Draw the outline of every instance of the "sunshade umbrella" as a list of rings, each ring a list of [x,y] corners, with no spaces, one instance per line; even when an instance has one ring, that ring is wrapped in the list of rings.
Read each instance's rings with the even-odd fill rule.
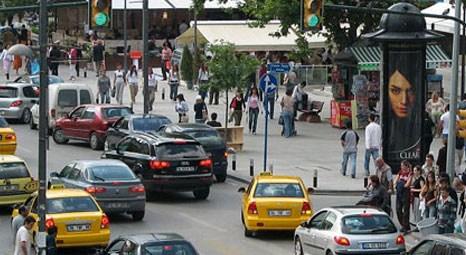
[[[12,46],[8,49],[8,53],[11,55],[24,56],[31,58],[33,57],[33,53],[31,49],[27,46],[23,44],[17,44]]]

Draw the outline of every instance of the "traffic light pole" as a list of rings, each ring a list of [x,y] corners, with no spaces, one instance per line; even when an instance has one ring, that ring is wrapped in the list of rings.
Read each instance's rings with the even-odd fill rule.
[[[127,60],[128,56],[127,47],[128,49],[127,40],[128,35],[127,30],[127,0],[124,0],[124,15],[123,13],[124,19],[123,23],[124,31],[124,66],[123,64],[124,70],[125,77],[128,70],[128,66],[127,64],[128,58]]]
[[[148,84],[148,63],[149,59],[148,48],[148,0],[143,0],[143,56],[144,54],[143,63],[143,68],[144,84],[143,88],[144,104],[144,114],[147,114],[149,111],[149,105]]]

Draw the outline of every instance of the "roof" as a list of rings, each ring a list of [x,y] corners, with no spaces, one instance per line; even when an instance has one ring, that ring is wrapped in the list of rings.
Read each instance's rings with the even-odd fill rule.
[[[280,30],[280,21],[272,21],[261,28],[248,26],[251,21],[198,21],[197,27],[198,33],[198,44],[207,43],[215,44],[221,41],[228,42],[234,44],[237,51],[291,51],[297,48],[296,41],[297,37],[295,33],[291,31],[287,36],[277,37],[270,36]],[[194,43],[194,29],[192,25],[188,30],[176,38],[176,44],[180,46]],[[327,46],[327,38],[320,34],[315,34],[307,38],[310,48],[322,48]]]
[[[86,197],[91,196],[90,194],[83,190],[77,189],[62,189],[58,188],[56,189],[51,189],[47,190],[46,195],[48,199],[55,198],[74,197]]]
[[[453,34],[454,32],[454,21],[450,20],[435,18],[425,17],[427,29]],[[421,13],[428,14],[446,15],[453,17],[455,16],[455,9],[454,5],[450,4],[448,0],[445,2],[440,2],[433,5],[427,8],[422,10]],[[461,7],[461,17],[463,17],[463,10]],[[460,29],[460,33],[462,34],[462,29]]]
[[[377,208],[376,208],[365,206],[349,205],[351,206],[337,206],[331,207],[329,208],[337,211],[344,215],[349,214],[367,213],[376,214],[386,214],[383,211]]]
[[[0,155],[0,163],[15,162],[25,162],[24,160],[16,156],[12,155]]]
[[[192,5],[192,1],[184,0],[158,0],[156,1],[149,1],[148,4],[149,9],[158,9],[163,10],[178,9],[191,9]],[[243,0],[230,0],[225,3],[220,3],[217,1],[207,1],[203,4],[205,9],[213,9],[234,8],[238,8],[238,5],[243,3]],[[126,5],[127,9],[142,9],[142,1],[127,1]],[[124,9],[124,0],[112,0],[112,9],[116,10],[120,10]]]
[[[466,235],[462,233],[457,233],[451,234],[443,234],[442,235],[438,234],[429,235],[423,239],[437,240],[449,243],[452,243],[462,247],[464,249],[466,249]]]
[[[205,124],[195,123],[173,123],[167,126],[173,127],[176,127],[177,129],[184,130],[207,130],[205,129],[212,130],[216,130],[210,126]]]
[[[166,241],[178,241],[185,240],[181,235],[174,233],[146,233],[148,234],[143,234],[123,235],[118,238],[129,239],[136,242],[137,243],[141,244],[149,242]]]
[[[96,159],[94,160],[76,160],[72,162],[76,163],[81,164],[86,167],[104,166],[113,165],[118,165],[127,166],[123,162],[119,160],[107,159]]]
[[[1,84],[0,86],[3,87],[19,87],[30,86],[32,85],[28,83],[16,82],[12,82],[10,83]]]
[[[137,137],[135,138],[140,138],[152,140],[154,141],[156,145],[160,144],[169,143],[174,143],[182,141],[188,143],[193,143],[198,144],[200,143],[193,139],[181,138],[174,138],[170,137],[162,136],[156,133],[150,132],[135,132],[132,136]]]
[[[84,104],[86,105],[81,105],[79,106],[84,106],[88,107],[90,106],[98,108],[111,108],[109,107],[116,108],[126,108],[130,109],[130,107],[124,105],[112,104]]]
[[[131,119],[138,118],[165,118],[170,119],[167,116],[158,114],[132,114],[128,116],[127,117]]]
[[[294,176],[284,176],[276,175],[264,176],[258,175],[260,176],[256,176],[258,182],[263,183],[284,183],[282,182],[289,183],[287,182],[293,183],[300,182],[302,181],[300,177]]]

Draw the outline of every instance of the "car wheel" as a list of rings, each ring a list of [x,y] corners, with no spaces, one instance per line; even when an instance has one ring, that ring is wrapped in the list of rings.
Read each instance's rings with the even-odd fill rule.
[[[295,242],[295,255],[303,255],[303,254],[302,244],[299,237],[296,237]]]
[[[254,236],[254,232],[247,229],[247,228],[244,224],[244,236],[247,237],[252,237]]]
[[[132,214],[133,221],[140,221],[144,218],[145,212],[146,211],[138,211],[130,213]]]
[[[26,124],[30,123],[32,116],[31,111],[27,108],[25,108],[23,112],[20,120],[22,123]]]
[[[210,192],[210,188],[208,187],[209,188],[198,189],[200,190],[195,190],[193,191],[194,197],[198,200],[203,200],[207,199],[207,196],[208,198]]]
[[[215,175],[217,182],[222,183],[226,181],[227,175],[225,174],[218,174],[216,175]]]
[[[29,123],[30,127],[30,129],[33,130],[37,129],[37,125],[38,124],[34,123],[34,119],[32,116]]]
[[[98,137],[95,132],[91,134],[89,141],[90,147],[94,150],[98,150],[102,149],[103,145],[103,142]]]
[[[64,135],[63,130],[59,129],[55,129],[53,132],[52,136],[55,143],[60,144],[65,144],[70,140]]]

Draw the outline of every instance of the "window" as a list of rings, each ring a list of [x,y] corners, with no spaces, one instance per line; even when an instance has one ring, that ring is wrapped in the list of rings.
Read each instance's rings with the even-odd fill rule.
[[[0,98],[13,98],[17,97],[17,90],[16,88],[8,87],[0,87]]]
[[[322,229],[326,230],[330,230],[333,226],[336,221],[337,217],[334,213],[330,212],[329,212],[327,216],[323,222],[322,225]]]
[[[62,89],[64,90],[60,90],[58,94],[58,106],[63,107],[75,107],[78,105],[77,98],[77,92],[76,90],[66,89]]]
[[[131,109],[127,107],[105,107],[107,108],[102,108],[102,114],[105,119],[114,118],[116,118],[128,116],[132,114],[131,111]]]
[[[81,175],[81,170],[77,169],[78,168],[74,168],[71,172],[69,176],[67,178],[71,180],[79,180],[81,178],[82,174]]]
[[[361,214],[359,215],[355,215],[347,216],[342,219],[342,233],[347,234],[382,234],[395,233],[397,230],[395,226],[388,216],[384,215]]]
[[[129,255],[137,255],[137,248],[138,248],[136,244],[128,240],[127,240],[124,245],[122,249],[122,253],[120,254]],[[153,253],[148,253],[151,254]]]
[[[150,243],[145,245],[143,249],[145,250],[144,254],[164,255],[167,254],[194,255],[198,254],[194,251],[194,249],[189,243],[180,241],[178,242],[174,242],[154,243]]]
[[[132,120],[133,128],[134,130],[138,131],[142,131],[146,132],[151,131],[158,131],[162,125],[170,124],[172,122],[167,118],[135,118]]]
[[[119,240],[115,242],[114,242],[110,248],[108,250],[109,254],[116,254],[114,253],[118,254],[118,253],[122,248],[125,242],[124,240]]]
[[[196,139],[199,138],[217,137],[220,137],[219,133],[215,130],[205,129],[207,130],[194,130],[186,131],[185,133],[190,136]]]
[[[80,103],[81,105],[86,104],[91,104],[92,102],[90,94],[88,90],[80,90]]]
[[[85,110],[81,118],[84,119],[94,119],[95,117],[95,109],[93,108],[88,108],[87,110],[86,108],[86,112]]]
[[[445,244],[437,243],[433,248],[431,254],[440,255],[448,255],[448,248]]]
[[[122,152],[128,151],[128,147],[129,148],[131,143],[132,143],[133,138],[128,138],[130,139],[122,140],[118,145],[118,150]]]
[[[93,181],[105,181],[112,180],[110,181],[121,180],[134,180],[137,178],[136,177],[132,171],[126,166],[110,165],[106,165],[108,166],[95,166],[88,169],[89,175],[89,179]]]
[[[26,178],[30,177],[30,176],[29,172],[26,166],[23,162],[13,162],[9,163],[1,163],[0,166],[0,179],[5,179],[22,178]]]
[[[149,146],[144,140],[136,138],[132,138],[130,143],[129,143],[127,148],[126,151],[135,153],[149,155]]]
[[[34,213],[37,213],[37,209],[38,199],[39,198],[35,197],[32,202],[32,204],[30,208],[29,206],[30,211]]]
[[[124,118],[121,118],[117,123],[115,126],[116,128],[121,129],[128,129],[128,119]]]
[[[179,143],[181,144],[174,143],[171,143],[167,144],[163,144],[157,147],[157,150],[156,155],[161,156],[165,158],[188,158],[205,157],[205,153],[201,146],[197,144],[185,143]]]
[[[312,218],[309,224],[309,228],[321,229],[322,225],[322,223],[324,220],[327,214],[327,211],[322,211],[314,217]]]
[[[302,190],[300,185],[297,183],[258,183],[255,190],[254,197],[296,197],[303,198],[304,194]]]
[[[461,249],[456,247],[451,247],[450,255],[465,255],[464,250],[465,249]]]
[[[28,98],[37,98],[37,93],[36,95],[35,91],[32,86],[26,86],[24,87],[23,88],[23,95]]]
[[[80,107],[74,111],[70,114],[70,118],[80,118],[82,116],[82,112],[83,113],[85,108],[84,107]]]
[[[60,173],[60,177],[65,178],[67,178],[73,169],[76,164],[75,163],[71,163],[73,164],[70,164],[64,167]]]
[[[63,198],[47,199],[47,213],[51,214],[62,213],[88,212],[98,212],[99,210],[97,206],[94,202],[90,197],[67,197]]]

